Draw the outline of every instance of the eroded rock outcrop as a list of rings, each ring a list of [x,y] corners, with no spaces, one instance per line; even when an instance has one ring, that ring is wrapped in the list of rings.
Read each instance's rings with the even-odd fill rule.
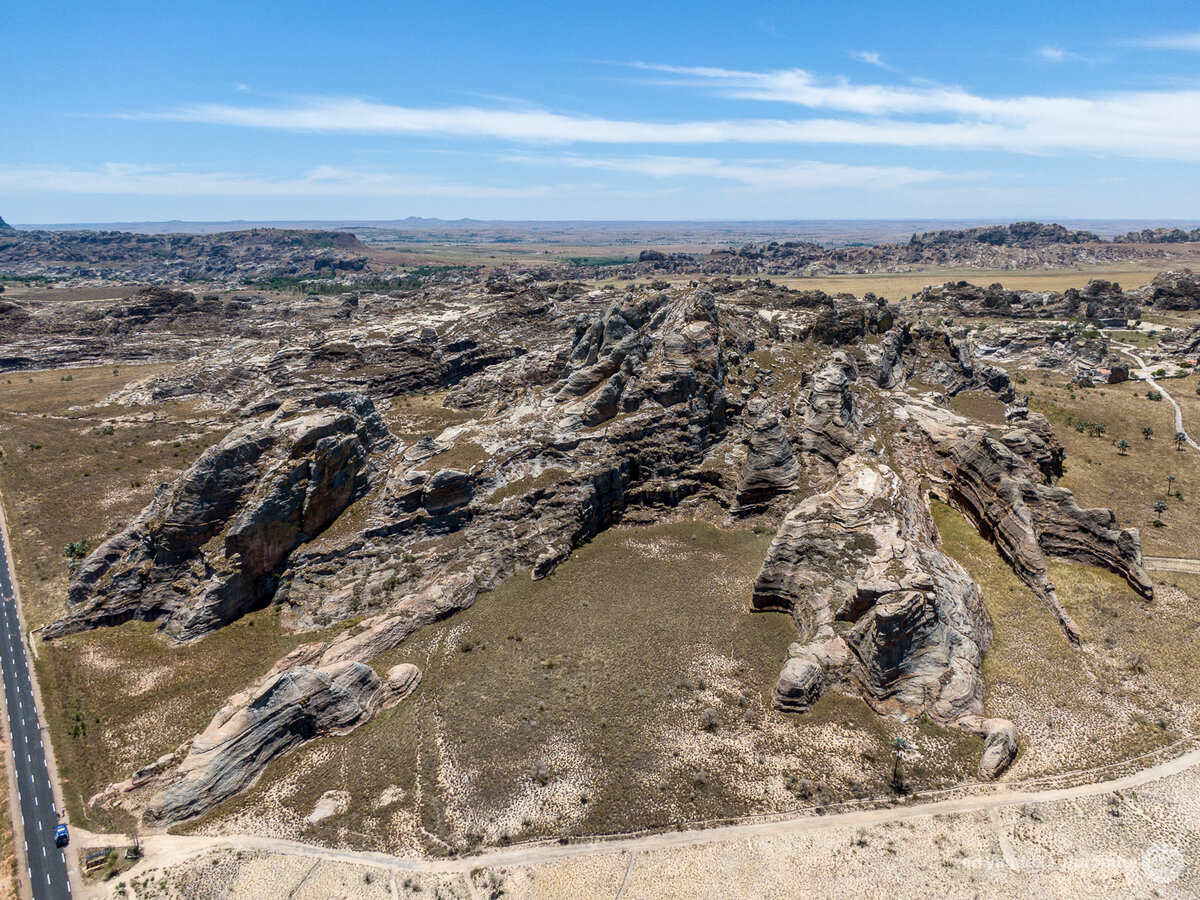
[[[264,422],[241,427],[207,451],[173,485],[161,487],[152,502],[129,527],[100,546],[77,570],[69,588],[70,613],[45,629],[47,638],[134,619],[161,621],[166,632],[179,642],[198,638],[269,601],[276,572],[295,547],[323,531],[369,483],[371,471],[370,451],[382,449],[391,438],[368,399],[357,394],[331,394],[318,397],[309,405],[285,404]]]
[[[811,385],[803,402],[804,423],[801,439],[802,452],[828,467],[835,466],[854,451],[861,437],[862,425],[856,411],[852,388],[858,377],[857,362],[847,353],[840,351],[834,353],[827,364],[813,375]]]
[[[805,499],[788,514],[773,541],[754,588],[753,604],[756,609],[789,611],[795,619],[802,637],[793,646],[772,696],[775,707],[791,712],[805,712],[826,688],[835,687],[862,695],[878,713],[906,721],[925,715],[947,724],[974,723],[983,711],[982,657],[991,640],[991,626],[979,589],[960,566],[938,549],[932,520],[922,502],[889,466],[856,454],[840,463],[838,481],[830,490]]]
[[[745,418],[748,431],[746,439],[746,456],[738,480],[736,498],[736,511],[747,511],[758,508],[780,494],[795,490],[800,468],[778,418],[762,399],[754,399],[747,404]]]
[[[1160,273],[1149,284],[1144,286],[1141,291],[1148,303],[1161,310],[1178,311],[1187,311],[1200,309],[1200,279],[1189,268],[1178,271],[1168,271]]]
[[[1015,428],[997,439],[986,430],[942,409],[919,403],[909,403],[896,417],[917,423],[930,442],[931,489],[943,500],[963,512],[1053,614],[1071,643],[1079,643],[1079,630],[1059,600],[1047,573],[1047,558],[1059,558],[1097,566],[1119,574],[1144,597],[1153,598],[1153,583],[1143,567],[1140,534],[1137,529],[1119,529],[1111,509],[1081,509],[1071,492],[1053,483],[1062,471],[1063,451],[1045,418],[1018,405],[1009,420],[1027,426]]]
[[[200,814],[252,784],[270,761],[303,742],[322,735],[343,733],[370,719],[377,711],[406,697],[419,684],[419,676],[406,668],[384,682],[369,665],[356,661],[344,661],[320,667],[297,666],[269,677],[260,685],[234,696],[195,740],[183,762],[151,800],[143,816],[148,825],[162,827]]]

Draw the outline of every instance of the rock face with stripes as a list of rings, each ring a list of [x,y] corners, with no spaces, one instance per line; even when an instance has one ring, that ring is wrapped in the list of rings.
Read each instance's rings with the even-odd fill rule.
[[[839,464],[837,481],[830,490],[805,499],[785,517],[757,578],[752,601],[755,609],[789,611],[800,630],[772,694],[775,707],[788,712],[806,712],[825,690],[833,688],[862,696],[878,713],[905,721],[927,715],[937,721],[975,730],[983,711],[982,657],[991,642],[991,626],[980,591],[961,566],[936,547],[936,530],[924,502],[889,466],[863,455],[852,455]]]
[[[948,411],[925,404],[908,403],[900,415],[923,448],[927,459],[919,463],[930,479],[930,488],[940,499],[964,513],[1054,616],[1066,637],[1074,644],[1080,643],[1079,629],[1062,605],[1047,572],[1047,560],[1062,559],[1096,566],[1117,573],[1147,600],[1154,596],[1154,585],[1143,565],[1140,532],[1135,528],[1120,529],[1112,509],[1081,509],[1071,492],[1054,483],[1062,472],[1063,450],[1043,416],[1029,413],[1023,405],[1010,406],[1008,421],[1014,428],[998,436]]]
[[[47,638],[135,619],[158,621],[177,642],[197,639],[270,601],[277,573],[295,547],[321,533],[369,484],[372,471],[370,454],[387,445],[391,437],[366,396],[341,393],[319,396],[307,404],[286,403],[264,421],[237,429],[202,455],[173,485],[161,487],[154,500],[131,525],[96,549],[76,570],[69,589],[70,613],[45,629]]]
[[[192,744],[186,758],[150,801],[143,818],[150,827],[163,827],[201,814],[251,784],[271,761],[311,738],[348,731],[370,719],[376,712],[410,694],[420,679],[408,668],[383,682],[370,666],[353,660],[319,667],[298,666],[269,677],[262,685],[233,697]]]

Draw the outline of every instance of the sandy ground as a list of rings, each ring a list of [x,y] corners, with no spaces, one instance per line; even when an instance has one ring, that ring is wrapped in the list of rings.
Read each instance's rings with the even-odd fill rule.
[[[93,886],[92,896],[120,898],[401,898],[615,898],[621,900],[652,898],[843,898],[910,895],[917,887],[923,895],[951,897],[1137,897],[1192,898],[1200,896],[1200,749],[1180,758],[1110,782],[1024,793],[1004,791],[932,803],[728,826],[704,832],[653,835],[605,843],[516,847],[458,860],[411,859],[314,847],[262,838],[158,837],[146,840],[147,859],[119,882]]]

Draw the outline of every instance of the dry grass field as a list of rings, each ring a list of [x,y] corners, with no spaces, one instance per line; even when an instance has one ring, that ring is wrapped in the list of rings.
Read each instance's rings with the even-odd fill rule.
[[[220,438],[232,424],[186,403],[161,404],[153,409],[107,405],[104,400],[111,392],[164,370],[162,366],[121,366],[11,374],[0,379],[0,484],[28,626],[36,628],[64,613],[69,572],[65,546],[82,540],[93,548],[142,511],[159,483],[172,481],[208,446]],[[198,646],[175,651],[153,636],[153,626],[134,624],[94,632],[43,646],[35,663],[69,809],[75,821],[100,830],[125,823],[122,817],[84,809],[84,802],[91,794],[190,737],[213,713],[227,695],[270,666],[285,642],[271,613],[262,613]]]
[[[1200,521],[1196,514],[1200,500],[1200,452],[1176,449],[1173,407],[1165,400],[1155,402],[1147,398],[1147,385],[1137,381],[1070,392],[1064,376],[1053,374],[1045,385],[1029,371],[1027,384],[1020,388],[1031,392],[1031,407],[1047,415],[1067,451],[1066,472],[1061,484],[1074,492],[1081,506],[1113,508],[1122,527],[1139,527],[1146,555],[1196,558],[1200,552]],[[1195,404],[1196,377],[1166,380],[1162,385],[1196,412],[1192,416],[1185,405],[1185,422],[1200,424],[1200,404]],[[1160,499],[1169,505],[1161,527],[1155,525],[1154,503]],[[1098,437],[1086,428],[1087,423],[1103,424],[1106,430]],[[1124,454],[1118,444],[1125,439],[1131,445]],[[1154,429],[1149,441],[1142,435],[1145,427]]]
[[[1045,608],[959,513],[934,501],[933,512],[946,551],[960,562],[983,590],[984,600],[994,625],[993,645],[983,660],[986,714],[1008,718],[1017,724],[1023,748],[1006,779],[1091,766],[1126,759],[1195,732],[1200,722],[1200,688],[1193,675],[1200,663],[1200,612],[1192,595],[1172,585],[1187,581],[1173,577],[1158,583],[1156,599],[1144,602],[1123,580],[1101,569],[1053,562],[1049,571],[1065,606],[1082,630],[1082,648],[1071,648]]]
[[[375,663],[381,670],[400,661],[417,663],[425,678],[413,697],[347,736],[317,740],[271,768],[251,792],[186,830],[204,833],[235,829],[369,849],[438,853],[537,837],[622,832],[792,808],[847,797],[890,793],[891,737],[904,733],[919,750],[903,772],[912,788],[942,786],[972,776],[981,744],[978,738],[923,722],[906,725],[879,718],[861,701],[829,692],[805,717],[772,711],[768,696],[796,630],[784,614],[749,612],[750,588],[772,535],[765,531],[721,531],[700,522],[607,531],[576,552],[552,577],[536,582],[518,574],[467,611],[426,630]],[[350,797],[346,812],[319,822],[306,821],[322,793],[342,790]]]

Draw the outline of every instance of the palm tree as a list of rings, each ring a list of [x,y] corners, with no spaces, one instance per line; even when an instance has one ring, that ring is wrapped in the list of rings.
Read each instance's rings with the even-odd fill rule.
[[[1126,455],[1131,446],[1128,440],[1122,439],[1117,443],[1117,447],[1120,454],[1122,455]]]
[[[1147,426],[1142,429],[1142,433],[1145,440],[1150,440],[1154,432],[1152,427]]]
[[[1167,504],[1162,500],[1155,501],[1154,508],[1156,515],[1153,524],[1160,527],[1164,524],[1162,521],[1162,514],[1168,510]]]
[[[1184,432],[1180,431],[1175,434],[1176,449],[1179,451],[1183,450],[1187,436]]]

